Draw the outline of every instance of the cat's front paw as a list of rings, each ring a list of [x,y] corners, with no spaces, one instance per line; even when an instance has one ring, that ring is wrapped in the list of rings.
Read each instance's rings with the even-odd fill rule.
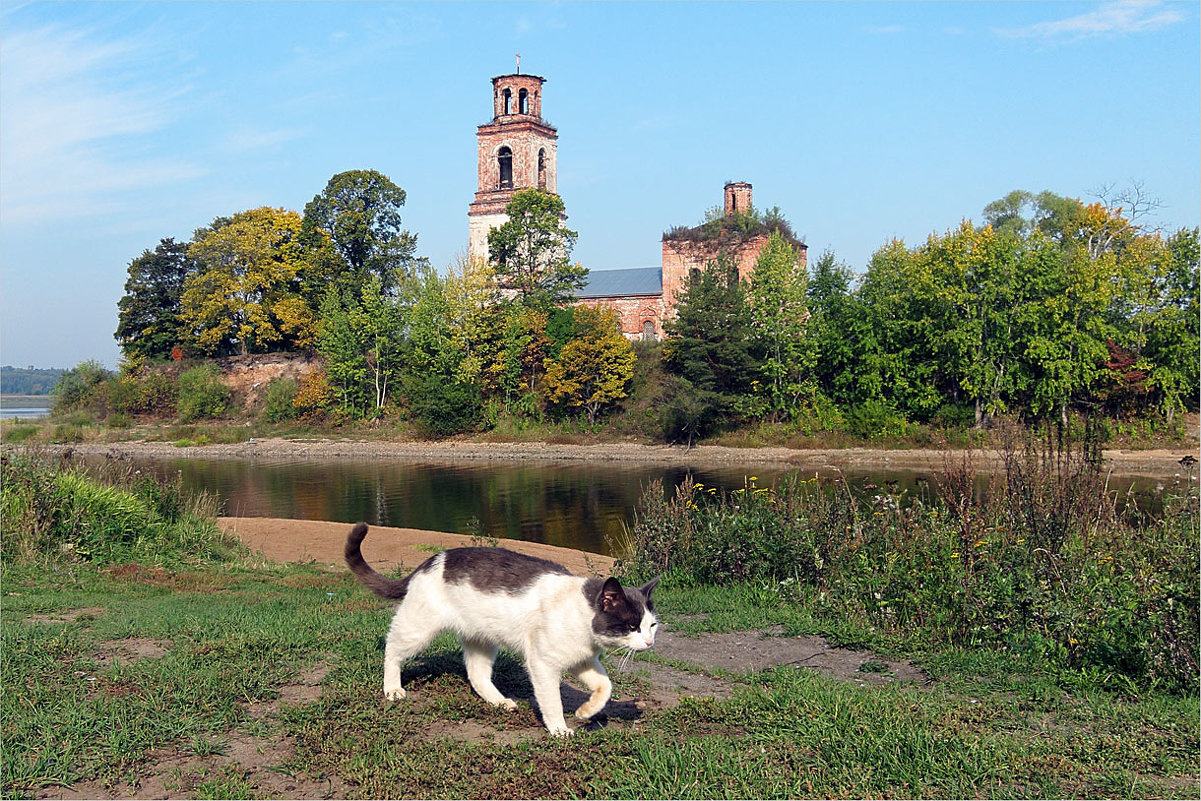
[[[400,701],[406,697],[406,693],[404,689],[400,687],[394,688],[386,688],[384,691],[384,698],[389,701]]]
[[[550,728],[549,732],[552,737],[559,737],[564,738],[573,736],[574,731],[564,725],[565,726]]]
[[[516,711],[518,708],[518,704],[512,699],[506,698],[496,704],[496,705],[509,711]]]

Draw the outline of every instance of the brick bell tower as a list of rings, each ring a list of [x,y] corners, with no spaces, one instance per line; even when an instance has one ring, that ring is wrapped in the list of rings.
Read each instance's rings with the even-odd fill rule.
[[[508,220],[504,210],[516,189],[537,188],[556,194],[556,166],[557,130],[542,119],[541,112],[543,77],[521,74],[518,60],[518,73],[493,77],[493,119],[477,128],[478,156],[478,187],[469,209],[469,256],[487,259],[488,254],[487,233]]]

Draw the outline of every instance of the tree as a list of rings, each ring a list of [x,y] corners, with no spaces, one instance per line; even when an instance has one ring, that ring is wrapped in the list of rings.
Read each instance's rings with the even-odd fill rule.
[[[601,411],[627,396],[627,390],[634,374],[635,355],[629,342],[620,332],[617,316],[612,310],[580,306],[574,309],[579,335],[564,344],[556,359],[546,359],[544,385],[548,401],[573,409],[580,409],[586,413],[590,424],[594,424]]]
[[[351,170],[334,175],[323,190],[306,205],[304,212],[303,233],[309,239],[318,231],[324,231],[349,270],[347,281],[351,295],[372,275],[376,276],[385,292],[391,292],[414,275],[424,261],[415,257],[418,238],[401,227],[400,209],[405,203],[406,193],[385,176],[373,170]]]
[[[679,396],[679,403],[687,403],[687,414],[676,415],[670,407],[664,414],[686,421],[688,429],[676,433],[688,435],[689,440],[701,436],[733,418],[738,400],[750,393],[760,362],[752,329],[753,323],[744,285],[739,281],[736,268],[724,253],[702,271],[693,273],[692,280],[677,302],[676,317],[665,325],[664,363],[668,370],[686,381],[686,391]]]
[[[195,347],[206,354],[248,353],[273,347],[306,347],[314,342],[316,315],[299,294],[308,265],[306,251],[299,241],[301,219],[294,211],[265,207],[238,213],[228,220],[217,220],[212,227],[197,231],[187,254],[197,265],[197,272],[188,278],[181,299],[181,318]]]
[[[1201,349],[1201,298],[1199,228],[1180,230],[1168,238],[1150,274],[1146,304],[1132,316],[1132,322],[1141,335],[1138,367],[1147,373],[1147,386],[1157,393],[1160,410],[1170,423],[1176,412],[1184,407],[1186,398],[1195,409],[1199,390],[1199,353]]]
[[[326,358],[326,370],[331,383],[341,395],[344,407],[355,413],[365,413],[368,409],[383,410],[402,367],[407,310],[404,302],[384,292],[380,279],[373,274],[362,287],[358,299],[349,302],[331,287],[321,307],[322,326],[318,341],[319,350]]]
[[[777,230],[771,234],[759,255],[748,290],[753,335],[764,358],[759,367],[762,379],[759,388],[774,416],[789,415],[816,365],[816,352],[806,330],[809,314],[806,294],[808,273],[801,265],[798,253]]]
[[[166,358],[172,349],[183,342],[181,298],[186,280],[196,269],[188,254],[188,245],[166,237],[152,251],[146,250],[129,264],[124,296],[118,302],[118,326],[114,335],[126,357]]]
[[[586,282],[587,270],[579,264],[570,263],[570,254],[578,235],[564,226],[565,208],[559,196],[536,189],[523,189],[515,192],[506,208],[507,222],[489,232],[488,241],[490,260],[501,284],[515,292],[523,305],[544,310],[565,305]]]

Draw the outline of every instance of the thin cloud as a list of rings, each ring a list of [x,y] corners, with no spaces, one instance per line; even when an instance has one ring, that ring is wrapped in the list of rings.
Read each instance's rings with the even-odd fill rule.
[[[1183,21],[1184,15],[1172,7],[1165,8],[1159,3],[1134,0],[1123,0],[1119,2],[1108,2],[1100,5],[1093,11],[1054,21],[1042,22],[1022,27],[996,29],[997,33],[1009,37],[1038,39],[1050,41],[1122,36],[1158,30]]]
[[[0,82],[0,127],[4,133],[0,149],[0,203],[6,223],[26,225],[96,215],[120,207],[119,195],[194,177],[201,171],[182,158],[155,153],[148,139],[174,122],[176,102],[187,89],[169,88],[157,76],[147,43],[135,40],[103,41],[88,31],[47,27],[6,33],[3,39],[3,76]]]

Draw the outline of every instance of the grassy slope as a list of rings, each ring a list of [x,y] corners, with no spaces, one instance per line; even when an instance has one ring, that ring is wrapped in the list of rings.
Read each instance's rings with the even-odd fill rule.
[[[1052,797],[1197,796],[1198,698],[1157,696],[1128,697],[1092,691],[1085,682],[1056,680],[1014,654],[943,651],[920,660],[937,679],[930,690],[908,687],[861,688],[788,666],[756,675],[728,701],[698,700],[647,715],[633,727],[611,727],[560,742],[542,737],[504,745],[506,733],[537,724],[528,706],[511,715],[489,709],[472,694],[448,637],[405,673],[413,696],[384,713],[379,699],[380,643],[389,612],[343,574],[302,566],[207,567],[188,571],[39,569],[9,564],[5,568],[3,607],[3,781],[0,792],[6,799],[81,780],[130,783],[152,771],[164,749],[202,754],[224,751],[232,739],[248,731],[295,744],[280,770],[314,782],[336,777],[353,797],[809,797],[813,796]],[[688,613],[690,630],[741,628],[779,619],[779,611],[755,606],[752,595],[734,590],[664,590],[658,604],[667,618]],[[318,701],[283,705],[279,717],[265,721],[250,715],[252,705],[278,698],[280,687],[317,662],[329,665]],[[213,777],[176,777],[195,796],[254,797],[274,792],[237,769]],[[160,641],[168,647],[159,658],[98,660],[115,641],[136,637]],[[497,731],[496,742],[470,743],[426,735],[446,722]],[[502,658],[500,683],[526,681],[516,663]],[[627,698],[639,692],[634,673],[618,674],[617,691]],[[98,610],[65,623],[46,619],[81,607]]]

